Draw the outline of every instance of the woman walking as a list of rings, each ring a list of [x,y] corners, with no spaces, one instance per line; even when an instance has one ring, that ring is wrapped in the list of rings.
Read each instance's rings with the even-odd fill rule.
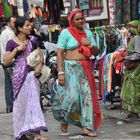
[[[45,123],[45,119],[42,112],[40,104],[40,94],[39,96],[40,90],[40,86],[39,82],[36,77],[40,75],[41,70],[42,66],[42,61],[43,63],[41,52],[39,48],[35,48],[39,50],[40,60],[40,62],[36,67],[34,71],[30,71],[29,67],[28,67],[26,58],[27,58],[29,54],[33,51],[33,47],[29,39],[29,35],[31,30],[30,23],[26,18],[22,17],[18,17],[16,20],[15,26],[17,31],[17,36],[11,40],[8,41],[4,58],[4,65],[9,65],[14,59],[14,65],[12,79],[14,98],[13,114],[14,134],[16,140],[22,140],[22,139],[26,140],[26,134],[31,133],[33,133],[35,137],[34,136],[34,140],[48,140],[47,137],[43,137],[39,134],[41,130],[46,131],[48,130]]]
[[[97,136],[96,129],[99,127],[101,116],[97,99],[96,92],[95,80],[93,76],[93,62],[88,58],[93,55],[97,56],[98,51],[93,35],[89,29],[84,28],[85,19],[81,9],[75,9],[70,12],[70,14],[68,18],[70,27],[63,30],[60,35],[57,45],[58,49],[57,48],[57,53],[58,79],[58,83],[59,83],[57,92],[52,108],[53,114],[56,119],[61,122],[61,130],[65,135],[68,130],[68,124],[70,123],[79,127],[83,130],[86,135],[93,137]]]

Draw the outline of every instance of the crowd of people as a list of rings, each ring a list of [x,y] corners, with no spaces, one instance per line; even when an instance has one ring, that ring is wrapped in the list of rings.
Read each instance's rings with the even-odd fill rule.
[[[58,81],[57,92],[51,107],[54,118],[60,122],[61,135],[68,135],[68,127],[70,123],[82,129],[83,133],[88,136],[93,137],[97,136],[97,130],[100,126],[101,118],[101,112],[99,106],[97,97],[95,80],[93,74],[94,66],[93,61],[89,58],[93,55],[98,56],[98,49],[95,40],[91,31],[85,27],[85,17],[81,9],[78,8],[71,11],[68,18],[69,26],[61,31],[57,44],[57,59]],[[45,118],[40,103],[40,84],[38,78],[40,75],[44,60],[40,48],[39,40],[36,40],[35,46],[31,40],[31,36],[36,34],[31,34],[33,31],[32,21],[25,17],[16,17],[12,16],[7,19],[7,26],[1,33],[0,38],[1,62],[5,76],[5,89],[6,111],[8,113],[13,112],[13,122],[14,136],[16,140],[25,140],[27,139],[26,135],[32,133],[34,136],[34,140],[48,140],[47,136],[42,136],[40,131],[48,131]],[[140,22],[135,20],[134,25],[130,21],[128,32],[134,33],[129,40],[129,44],[127,48],[127,55],[124,59],[126,70],[124,77],[124,81],[121,93],[121,97],[123,102],[123,108],[133,113],[140,113],[140,63]],[[36,48],[39,53],[39,63],[34,69],[30,69],[27,63],[27,58]],[[132,29],[134,26],[135,30]]]

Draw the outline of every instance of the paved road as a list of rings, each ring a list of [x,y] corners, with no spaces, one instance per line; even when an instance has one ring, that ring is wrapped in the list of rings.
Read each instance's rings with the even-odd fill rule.
[[[139,140],[140,138],[140,121],[132,122],[122,122],[122,124],[118,124],[116,123],[120,120],[116,119],[115,119],[104,117],[102,120],[101,126],[99,130],[98,131],[98,136],[97,138],[93,138],[85,137],[85,136],[79,139],[86,140],[94,140],[92,139],[99,140],[126,140],[124,139],[131,140]],[[4,88],[3,79],[4,81],[3,71],[1,67],[0,65],[0,68],[0,110],[0,140],[14,140],[13,134],[12,121],[12,113],[9,114],[5,113],[5,107],[4,92]],[[71,134],[70,137],[66,136],[59,136],[60,133],[59,128],[59,123],[53,119],[51,112],[48,108],[48,110],[46,110],[45,115],[47,122],[47,126],[48,124],[49,131],[47,134],[49,138],[49,140],[67,140],[74,139],[73,135],[74,136],[79,136],[77,135],[81,134],[81,130],[79,128],[72,126],[69,127],[69,130]],[[102,107],[103,112],[105,112],[104,108]],[[76,140],[76,137],[75,138]]]

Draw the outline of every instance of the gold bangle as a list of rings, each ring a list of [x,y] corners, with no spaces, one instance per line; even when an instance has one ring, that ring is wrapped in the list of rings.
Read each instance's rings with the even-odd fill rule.
[[[58,70],[63,70],[63,68],[58,68]]]
[[[63,68],[58,68],[58,70],[57,68],[58,72],[62,72],[63,70]]]

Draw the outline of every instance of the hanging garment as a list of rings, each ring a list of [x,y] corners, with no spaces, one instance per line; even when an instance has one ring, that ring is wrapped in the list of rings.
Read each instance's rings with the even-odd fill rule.
[[[32,18],[36,18],[36,14],[34,10],[33,6],[32,6],[29,13],[29,17]]]
[[[121,92],[121,98],[123,102],[122,103],[122,107],[127,110],[132,112],[139,113],[140,113],[140,63],[135,69],[127,70],[125,72],[124,77],[123,84]]]
[[[132,20],[139,19],[138,10],[138,1],[140,0],[132,0],[134,1],[130,0],[117,0],[115,3],[115,8],[117,12],[115,14],[115,24],[127,23]]]
[[[16,3],[16,0],[8,0],[8,2],[10,5],[14,5],[15,7]]]
[[[4,11],[1,1],[0,3],[0,17],[3,17],[4,15]]]
[[[88,10],[89,8],[89,0],[79,0],[79,5],[80,9],[84,10]]]
[[[60,1],[58,0],[48,0],[48,7],[50,15],[50,22],[52,23],[56,23],[57,24],[60,19],[61,9],[60,5]]]
[[[115,24],[115,13],[116,15],[115,9],[116,11],[115,6],[115,0],[111,1],[113,0],[109,0],[109,8],[110,20],[110,24]]]
[[[17,3],[17,7],[18,15],[20,16],[24,16],[23,4],[23,0],[18,0]]]
[[[23,8],[25,13],[28,13],[29,8],[28,3],[27,1],[29,0],[23,0]]]
[[[7,17],[11,16],[12,14],[12,10],[8,4],[8,3],[3,0],[2,1],[2,3],[4,11],[4,16]]]

